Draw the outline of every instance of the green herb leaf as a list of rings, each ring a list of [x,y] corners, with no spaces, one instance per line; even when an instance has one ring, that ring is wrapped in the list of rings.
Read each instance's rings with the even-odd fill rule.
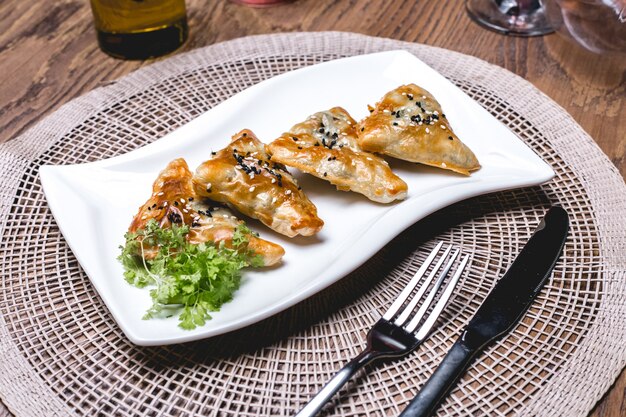
[[[179,312],[179,327],[190,330],[203,325],[211,318],[209,311],[218,311],[223,304],[232,300],[234,292],[238,289],[241,281],[241,269],[250,266],[262,266],[262,258],[248,251],[248,237],[255,234],[243,224],[236,228],[233,238],[232,249],[221,245],[217,246],[209,244],[191,245],[185,239],[190,229],[186,226],[173,226],[167,229],[162,229],[155,220],[150,220],[144,228],[134,233],[126,233],[125,237],[126,241],[118,258],[124,267],[124,277],[129,284],[142,288],[148,285],[156,286],[149,292],[154,302],[143,318],[145,319],[168,317]],[[152,259],[145,259],[145,255],[149,250],[151,254],[157,253]]]

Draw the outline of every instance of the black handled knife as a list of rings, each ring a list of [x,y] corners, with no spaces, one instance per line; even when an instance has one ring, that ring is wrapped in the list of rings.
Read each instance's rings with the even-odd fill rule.
[[[454,385],[474,358],[489,344],[511,330],[527,310],[549,276],[562,251],[569,227],[567,212],[559,207],[551,207],[529,240],[508,270],[495,286],[436,370],[417,395],[402,413],[400,417],[424,417],[429,416]]]

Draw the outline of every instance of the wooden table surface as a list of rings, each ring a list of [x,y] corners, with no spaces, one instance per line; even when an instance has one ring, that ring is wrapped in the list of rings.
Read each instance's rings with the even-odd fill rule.
[[[247,35],[295,31],[347,31],[432,45],[474,56],[508,69],[529,81],[568,111],[616,165],[623,177],[626,172],[626,59],[594,55],[554,34],[530,39],[504,36],[480,28],[467,17],[462,1],[356,0],[298,0],[293,3],[265,9],[255,9],[233,4],[226,0],[187,0],[190,38],[180,52]],[[1,0],[0,5],[0,126],[0,143],[13,139],[69,101],[107,82],[118,78],[153,61],[121,61],[109,57],[98,50],[90,8],[86,0]],[[616,417],[626,415],[626,371],[620,377],[590,414],[595,417]],[[0,404],[0,416],[9,414]]]

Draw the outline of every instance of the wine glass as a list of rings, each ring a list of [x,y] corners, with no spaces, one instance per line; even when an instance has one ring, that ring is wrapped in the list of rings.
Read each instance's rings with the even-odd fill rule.
[[[466,9],[470,17],[476,22],[482,26],[487,28],[507,35],[526,36],[535,36],[544,35],[555,31],[547,18],[542,0],[466,0]]]
[[[574,41],[589,51],[597,54],[618,55],[626,58],[626,0],[546,0],[546,11],[550,21],[560,35]]]

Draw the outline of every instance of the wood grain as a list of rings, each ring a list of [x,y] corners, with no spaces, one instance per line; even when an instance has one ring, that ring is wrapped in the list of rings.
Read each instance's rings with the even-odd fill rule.
[[[278,7],[255,9],[234,4],[224,0],[187,0],[191,37],[181,51],[188,50],[247,35],[294,31],[347,31],[433,45],[471,55],[503,67],[528,80],[564,108],[591,136],[617,167],[623,177],[626,173],[626,59],[601,57],[587,52],[556,35],[528,39],[504,36],[482,29],[469,20],[461,2],[361,0],[300,0]],[[36,1],[32,0],[1,0],[0,8],[0,72],[2,79],[0,86],[0,143],[13,139],[64,104],[98,86],[116,79],[151,62],[122,61],[111,58],[99,51],[96,43],[90,8],[85,0]],[[592,417],[614,417],[626,415],[626,373],[623,374],[591,413]]]

